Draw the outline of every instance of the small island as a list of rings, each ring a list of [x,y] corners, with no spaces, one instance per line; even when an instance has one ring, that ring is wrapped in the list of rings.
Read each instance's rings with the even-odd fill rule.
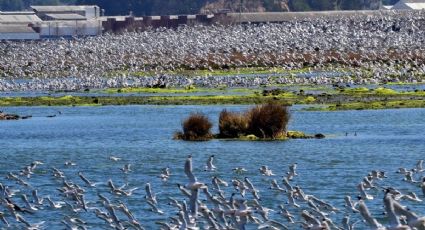
[[[16,120],[20,119],[20,116],[15,114],[8,114],[0,111],[0,120]]]
[[[219,134],[213,134],[211,133],[212,124],[208,117],[200,113],[196,113],[192,114],[182,122],[182,130],[174,134],[174,139],[178,140],[193,141],[207,141],[212,139],[229,140],[244,140],[248,141],[263,140],[279,140],[296,139],[325,138],[324,134],[309,135],[299,131],[287,131],[287,125],[291,116],[288,107],[279,104],[275,102],[269,102],[266,104],[258,105],[244,112],[231,112],[224,109],[219,116]]]
[[[31,116],[20,116],[16,114],[9,114],[2,111],[0,111],[0,120],[12,120],[27,119],[33,117]]]

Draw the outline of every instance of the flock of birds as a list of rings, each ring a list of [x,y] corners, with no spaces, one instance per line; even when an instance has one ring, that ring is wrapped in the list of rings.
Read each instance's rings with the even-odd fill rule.
[[[180,195],[173,197],[168,190],[155,193],[156,188],[150,183],[145,183],[145,192],[136,187],[132,187],[127,183],[119,187],[111,180],[94,182],[88,173],[79,171],[75,180],[70,179],[63,169],[45,166],[42,162],[36,160],[18,172],[8,172],[6,178],[0,185],[0,229],[39,229],[60,228],[51,221],[59,222],[63,228],[76,230],[93,228],[126,229],[173,229],[177,230],[198,229],[308,229],[316,230],[337,229],[377,229],[381,230],[406,229],[425,230],[425,217],[410,208],[413,203],[423,204],[422,200],[425,196],[425,182],[423,160],[419,160],[413,169],[399,168],[397,172],[409,189],[398,189],[387,184],[395,179],[388,177],[386,172],[379,170],[372,170],[358,183],[356,192],[343,198],[345,205],[340,207],[309,193],[296,182],[300,180],[296,163],[290,165],[287,172],[276,176],[271,169],[265,165],[261,166],[258,172],[270,186],[265,187],[256,185],[246,174],[247,170],[241,166],[233,169],[234,176],[230,182],[218,177],[220,170],[214,163],[215,155],[210,156],[204,167],[193,168],[193,158],[189,154],[184,163],[184,175],[175,188]],[[54,191],[38,191],[36,184],[41,182],[38,177],[51,177],[59,196],[54,196]],[[171,172],[179,170],[167,167],[158,172],[157,180],[168,184],[172,177],[178,177],[179,173]],[[143,193],[143,205],[130,203],[130,198],[137,193]],[[202,170],[210,176],[211,182],[198,180],[196,175]],[[119,170],[125,175],[134,173],[131,163],[125,165]],[[63,167],[78,167],[75,162],[67,161]],[[108,159],[118,164],[122,158],[112,156]],[[147,207],[149,213],[142,216],[135,215]],[[56,213],[56,218],[47,220],[52,213]],[[274,193],[268,201],[266,193]],[[38,192],[51,195],[42,196]],[[376,214],[377,210],[382,213]]]
[[[195,85],[213,87],[217,85],[240,86],[254,86],[264,84],[293,83],[329,84],[338,83],[362,84],[395,81],[422,82],[425,69],[424,56],[425,11],[383,11],[369,16],[362,15],[297,19],[282,23],[199,26],[182,26],[177,29],[168,29],[162,28],[139,32],[116,34],[106,34],[95,37],[24,42],[7,41],[0,43],[0,91],[21,90],[79,90],[89,88],[101,88],[134,86],[145,87],[161,85],[170,86],[180,86]],[[240,67],[256,67],[287,69],[289,74],[278,74],[272,77],[268,75],[207,77],[167,76],[168,71],[203,69],[212,71]],[[291,70],[304,69],[310,76],[291,74]],[[151,77],[138,77],[147,74]]]

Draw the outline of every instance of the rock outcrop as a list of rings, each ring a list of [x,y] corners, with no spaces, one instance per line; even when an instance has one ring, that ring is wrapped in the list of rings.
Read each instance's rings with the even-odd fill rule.
[[[16,120],[20,119],[20,116],[15,114],[9,114],[1,112],[0,113],[0,120]]]

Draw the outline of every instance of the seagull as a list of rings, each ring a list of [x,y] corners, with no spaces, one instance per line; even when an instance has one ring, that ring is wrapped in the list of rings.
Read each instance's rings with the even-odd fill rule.
[[[364,187],[368,189],[372,188],[376,188],[375,187],[372,183],[372,179],[371,181],[367,175],[366,177],[364,177],[362,181],[363,181]]]
[[[255,199],[259,200],[260,198],[258,194],[258,190],[256,189],[252,183],[248,178],[249,177],[245,177],[244,180],[247,187],[251,192]]]
[[[392,194],[387,190],[385,195],[384,198],[384,205],[385,209],[388,219],[388,221],[390,225],[388,228],[389,229],[394,229],[401,230],[405,229],[407,230],[411,228],[408,226],[402,225],[398,216],[396,215],[394,207],[394,201],[392,197]]]
[[[76,166],[76,163],[69,160],[67,161],[65,161],[64,165],[67,166]]]
[[[131,168],[131,164],[125,164],[123,168],[119,169],[122,171],[126,174],[127,174],[132,171]]]
[[[294,186],[294,191],[293,189],[294,195],[296,198],[301,200],[302,201],[307,201],[312,197],[314,196],[307,195],[304,193],[302,189],[298,186]]]
[[[225,181],[215,176],[214,176],[212,180],[212,183],[215,189],[220,190],[220,186],[222,185],[226,187],[228,186],[228,183]]]
[[[65,205],[71,212],[75,214],[81,211],[82,210],[79,206],[75,205],[73,205],[67,201],[64,201]]]
[[[66,229],[75,230],[84,229],[82,230],[88,229],[84,226],[83,226],[67,222],[66,220],[61,220],[61,224],[62,223],[67,227]]]
[[[16,181],[17,183],[22,185],[26,187],[30,187],[30,184],[27,182],[18,177],[18,175],[16,175],[11,172],[9,172],[6,177],[6,178]]]
[[[54,209],[57,209],[62,208],[65,203],[64,202],[60,202],[56,203],[52,201],[50,197],[49,196],[47,197],[46,198],[48,202],[50,207]]]
[[[266,229],[283,230],[289,230],[289,228],[283,224],[273,220],[269,220],[259,225],[257,229]]]
[[[78,218],[67,216],[69,215],[65,215],[64,219],[70,223],[75,224],[81,225],[85,225],[88,223]]]
[[[138,222],[131,211],[130,210],[122,201],[119,201],[119,205],[116,206],[116,208],[126,215],[130,221],[134,224],[141,225],[136,223],[138,223]]]
[[[164,168],[163,167],[161,174],[159,176],[160,179],[165,182],[168,180],[171,175],[170,168],[168,167]]]
[[[179,209],[180,211],[183,207],[183,206],[180,202],[175,199],[171,197],[169,197],[167,198],[171,201],[167,204],[173,206]]]
[[[282,181],[284,186],[285,186],[287,191],[289,192],[290,191],[294,191],[294,189],[289,183],[288,179],[285,177],[283,177]]]
[[[272,176],[276,174],[273,174],[272,170],[270,170],[266,165],[262,165],[264,166],[261,166],[259,170],[262,175],[267,176]]]
[[[99,208],[95,208],[94,211],[96,216],[101,219],[105,221],[106,223],[110,224],[114,223],[113,222],[112,218],[110,218],[109,214],[106,212],[101,211]]]
[[[342,221],[343,229],[348,230],[352,230],[356,229],[354,227],[358,222],[362,222],[359,220],[358,220],[354,222],[350,223],[350,217],[349,215],[345,215]]]
[[[416,165],[415,169],[413,170],[416,172],[424,172],[423,164],[423,160],[419,160]]]
[[[246,217],[252,213],[253,212],[252,208],[248,207],[247,204],[246,200],[241,200],[237,199],[236,201],[235,199],[237,206],[239,208],[233,211],[233,215],[240,217]]]
[[[213,163],[214,159],[214,155],[211,155],[208,159],[207,163],[205,167],[205,170],[203,171],[214,171],[216,170],[216,166]]]
[[[113,161],[120,161],[121,159],[121,158],[113,156],[110,156],[109,159]]]
[[[171,225],[171,224],[160,221],[157,221],[154,223],[161,226],[160,229],[166,229],[170,230],[173,229],[177,229],[177,226],[175,225]]]
[[[259,204],[258,200],[256,199],[253,200],[254,205],[256,208],[255,207],[255,212],[260,214],[262,217],[264,221],[269,221],[269,213],[274,211],[273,209],[267,208]]]
[[[189,179],[189,183],[188,183],[184,186],[191,191],[190,201],[189,202],[190,210],[193,216],[196,216],[198,211],[198,203],[199,189],[204,188],[206,187],[204,183],[198,182],[196,178],[193,174],[192,165],[192,157],[193,156],[189,155],[186,160],[184,167],[184,170],[186,175]]]
[[[53,174],[53,176],[57,178],[65,178],[64,173],[58,169],[54,167],[52,168]]]
[[[413,192],[409,192],[406,194],[401,196],[400,199],[403,199],[416,202],[422,202],[422,200],[418,198],[418,196]]]
[[[295,216],[290,213],[289,212],[284,206],[282,203],[280,206],[279,204],[279,207],[281,211],[278,213],[280,214],[285,218],[286,218],[288,222],[292,224],[295,223],[294,220]]]
[[[301,205],[299,205],[295,202],[294,195],[294,191],[292,190],[288,190],[287,195],[288,199],[288,203],[292,205],[297,208],[301,207],[299,206]]]
[[[383,230],[385,229],[383,225],[379,223],[376,219],[372,217],[367,207],[362,199],[358,201],[358,204],[359,208],[358,208],[361,215],[367,224],[374,229],[379,230]]]
[[[287,174],[288,180],[292,180],[294,176],[295,176],[299,175],[296,173],[297,163],[295,163],[289,166],[289,172],[287,172]]]
[[[345,215],[342,221],[343,229],[347,230],[351,230],[353,229],[350,225],[350,216],[346,215]]]
[[[42,221],[38,223],[32,224],[31,224],[24,219],[21,215],[17,214],[17,221],[18,221],[25,224],[26,225],[28,229],[40,229],[41,227],[45,222],[46,221]]]
[[[370,174],[370,175],[372,178],[373,179],[377,179],[381,180],[385,178],[387,178],[387,176],[386,176],[384,171],[382,171],[372,170]]]
[[[32,171],[36,170],[34,169],[39,165],[43,165],[44,163],[40,161],[35,160],[37,161],[33,161],[30,166]]]
[[[327,229],[329,228],[324,228],[324,226],[322,226],[322,222],[321,222],[308,212],[309,211],[303,210],[301,213],[301,217],[306,221],[307,225],[306,224],[307,228],[305,229]]]
[[[245,193],[248,188],[244,182],[236,178],[234,179],[232,179],[232,185],[233,185],[235,189],[239,191],[242,197],[245,197]]]
[[[25,205],[25,210],[29,211],[29,212],[33,213],[33,212],[38,210],[38,208],[37,208],[30,204],[30,203],[26,195],[24,194],[22,194],[21,197]]]
[[[409,171],[407,173],[406,171],[405,178],[403,178],[403,182],[404,181],[411,183],[420,183],[414,179],[413,176],[413,172]]]
[[[151,211],[157,213],[161,215],[164,215],[164,211],[158,209],[158,208],[151,200],[147,200],[148,205],[151,207]]]
[[[118,195],[131,196],[132,195],[134,191],[138,189],[138,187],[133,188],[126,190],[123,189],[128,185],[126,184],[118,188],[114,185],[111,179],[109,179],[107,183],[108,187],[111,189],[111,193],[116,194],[114,195]]]
[[[335,212],[340,210],[330,204],[312,195],[310,195],[309,194],[308,199],[313,201],[315,202],[321,207],[329,211]]]
[[[271,184],[270,189],[275,190],[281,192],[286,192],[286,190],[280,187],[281,186],[277,183],[276,179],[272,179],[274,180],[271,180]]]
[[[0,212],[0,219],[4,224],[6,227],[10,227],[9,223],[8,222],[5,217],[3,212]]]
[[[43,198],[39,198],[38,196],[38,192],[37,190],[33,190],[32,193],[33,198],[33,202],[37,205],[42,205],[44,200]]]
[[[31,166],[26,166],[25,168],[21,170],[19,175],[24,176],[25,176],[29,179],[30,178],[32,174],[34,174],[32,170]]]
[[[149,202],[150,202],[155,205],[157,204],[157,202],[155,194],[152,192],[150,183],[146,183],[145,188],[146,194],[145,199]]]
[[[244,172],[248,172],[247,171],[245,168],[241,167],[235,167],[237,168],[233,168],[232,171],[237,174],[243,174]]]
[[[344,199],[345,201],[345,205],[344,205],[348,211],[352,211],[354,213],[359,212],[357,208],[356,210],[356,206],[358,205],[357,201],[356,203],[353,203],[350,196],[346,196]]]
[[[204,207],[200,207],[200,210],[202,215],[208,224],[210,229],[220,229],[220,228],[217,222],[214,217],[212,212],[205,206]]]
[[[360,183],[357,187],[360,193],[360,197],[365,200],[372,200],[373,198],[373,196],[366,193],[363,183],[364,182],[360,182]]]
[[[87,186],[92,187],[97,187],[95,186],[99,183],[94,183],[89,180],[84,176],[82,172],[78,172],[79,177],[85,182]]]
[[[407,224],[412,228],[415,228],[419,230],[424,230],[425,228],[425,215],[424,217],[420,217],[416,214],[412,212],[403,206],[398,203],[397,201],[393,201],[393,206],[396,214],[401,215],[406,217]]]
[[[406,168],[400,168],[395,172],[401,174],[405,174],[409,172]]]

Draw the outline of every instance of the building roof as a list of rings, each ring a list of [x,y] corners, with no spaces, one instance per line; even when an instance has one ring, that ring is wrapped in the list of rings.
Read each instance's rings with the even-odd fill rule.
[[[24,25],[0,25],[0,33],[36,33],[32,28]]]
[[[395,9],[404,10],[404,9],[409,10],[418,10],[425,9],[425,0],[400,0],[399,2],[394,5],[391,9]]]
[[[41,22],[42,20],[32,12],[33,13],[23,12],[1,12],[0,15],[0,23],[24,23]]]
[[[46,14],[46,16],[54,20],[86,20],[86,17],[83,16],[78,14]]]
[[[71,5],[62,5],[60,6],[31,6],[32,9],[38,12],[57,12],[76,11],[84,11],[88,8],[92,8],[97,7],[99,6],[93,5],[77,5],[79,6],[74,5],[70,6]]]
[[[0,11],[0,15],[33,15],[36,14],[32,11]]]

